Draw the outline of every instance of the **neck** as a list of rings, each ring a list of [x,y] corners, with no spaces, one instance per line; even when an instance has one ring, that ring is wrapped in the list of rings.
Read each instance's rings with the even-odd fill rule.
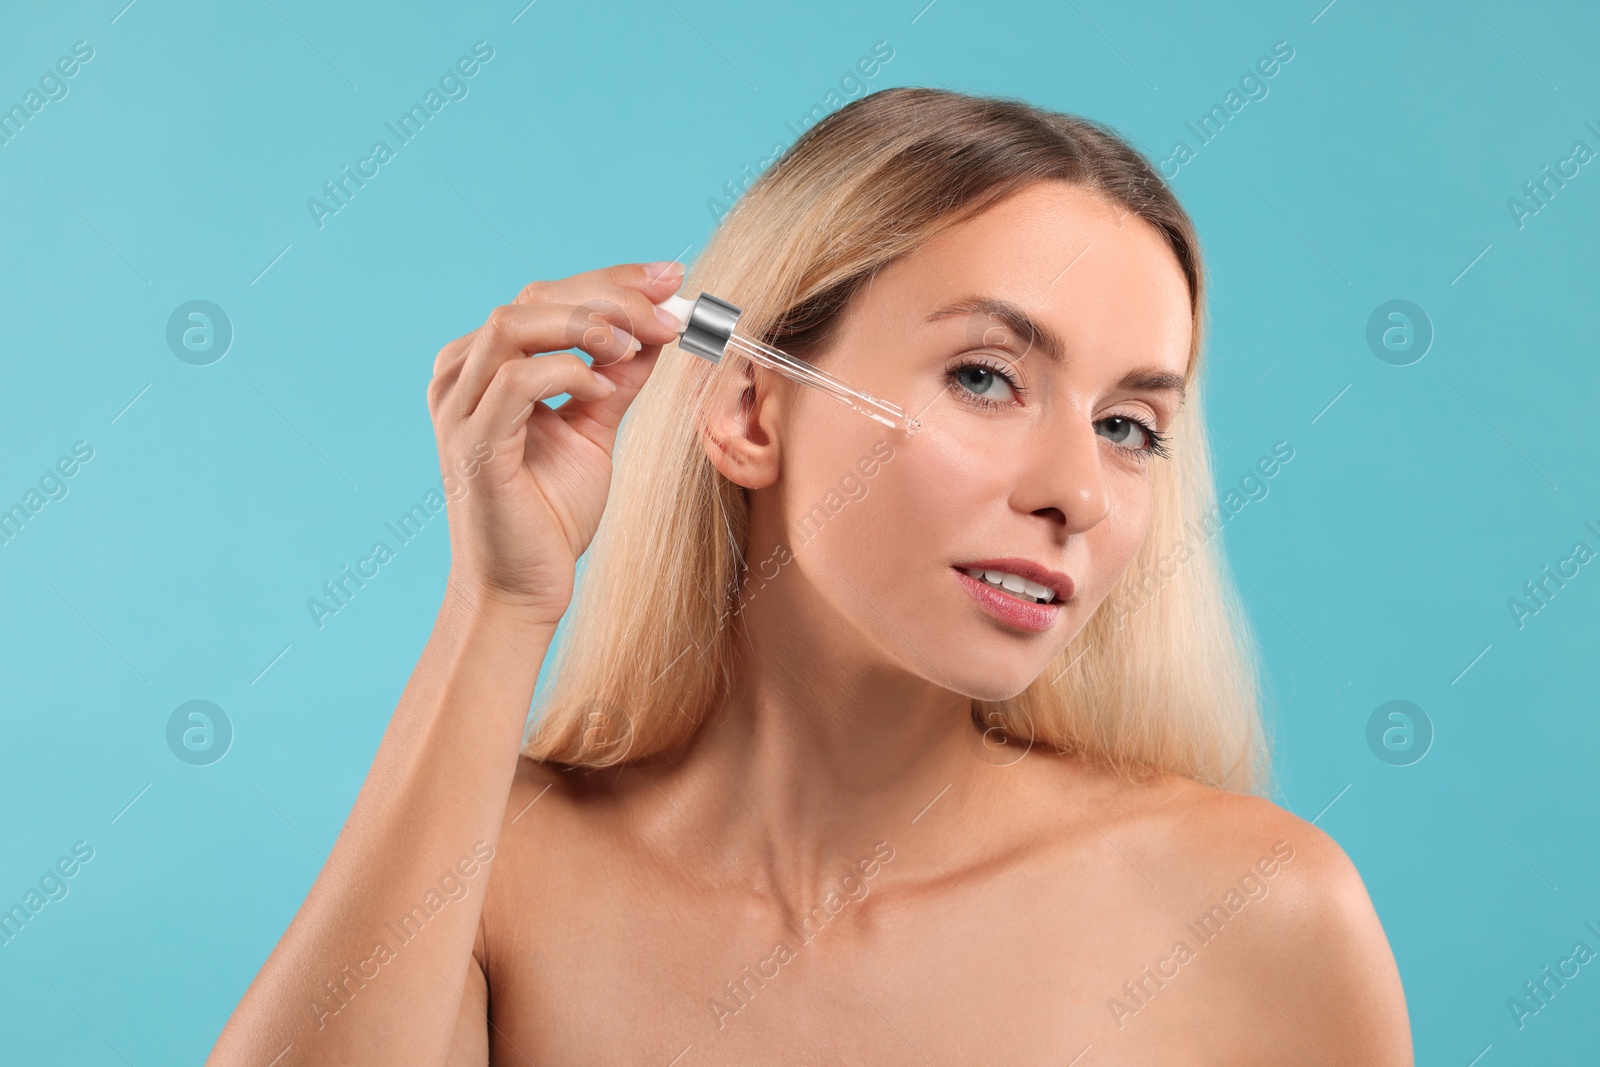
[[[728,624],[737,650],[729,699],[703,727],[687,757],[663,776],[661,787],[678,812],[734,866],[729,876],[802,910],[873,854],[876,843],[935,862],[934,851],[958,848],[960,815],[976,816],[975,792],[995,778],[974,755],[970,699],[888,662],[841,612],[812,595],[800,596],[803,577],[787,573],[760,590]],[[869,617],[873,610],[863,603],[852,617]]]

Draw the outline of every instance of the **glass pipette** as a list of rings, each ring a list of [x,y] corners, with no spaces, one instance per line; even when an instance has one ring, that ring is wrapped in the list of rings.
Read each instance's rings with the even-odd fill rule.
[[[903,430],[909,435],[917,433],[921,424],[894,404],[879,399],[850,385],[842,380],[762,342],[734,331],[742,309],[703,291],[695,301],[675,294],[658,304],[679,322],[680,347],[713,363],[719,362],[726,350],[736,351],[757,364],[803,384],[814,387],[859,412],[889,427]]]

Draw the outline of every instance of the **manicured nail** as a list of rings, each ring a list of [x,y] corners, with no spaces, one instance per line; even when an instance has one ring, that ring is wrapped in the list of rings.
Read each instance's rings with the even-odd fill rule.
[[[676,261],[662,261],[646,264],[645,268],[647,277],[653,283],[661,282],[670,279],[681,279],[684,273],[684,266]]]
[[[625,354],[631,353],[638,350],[642,347],[640,342],[629,333],[620,329],[614,325],[610,325],[613,345],[619,349]]]
[[[681,333],[684,329],[684,323],[676,316],[663,307],[657,305],[655,309],[655,315],[661,325],[671,330],[675,333]]]
[[[617,383],[599,371],[592,371],[593,375],[600,384],[605,387],[608,394],[616,391],[617,387]]]

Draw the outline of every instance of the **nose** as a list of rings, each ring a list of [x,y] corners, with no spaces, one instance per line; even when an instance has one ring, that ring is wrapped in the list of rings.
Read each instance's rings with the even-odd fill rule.
[[[1023,444],[1019,480],[1013,493],[1013,506],[1020,512],[1044,517],[1068,535],[1088,531],[1107,517],[1110,505],[1102,445],[1091,420],[1072,409],[1066,409],[1056,421],[1066,425],[1040,424],[1029,428],[1029,439]]]

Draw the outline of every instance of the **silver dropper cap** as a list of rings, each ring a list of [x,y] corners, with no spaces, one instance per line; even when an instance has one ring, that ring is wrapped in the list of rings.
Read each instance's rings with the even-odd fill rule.
[[[686,327],[679,340],[680,348],[718,364],[724,353],[729,339],[742,312],[740,308],[710,294],[702,291],[689,313]]]

